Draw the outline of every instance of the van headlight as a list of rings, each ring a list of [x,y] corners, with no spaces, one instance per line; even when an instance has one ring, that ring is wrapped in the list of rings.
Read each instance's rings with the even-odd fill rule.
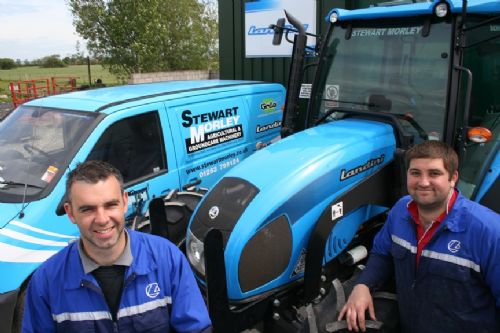
[[[204,243],[201,241],[189,230],[188,232],[189,234],[186,249],[188,259],[190,263],[197,271],[201,275],[205,276],[205,271],[204,248]]]

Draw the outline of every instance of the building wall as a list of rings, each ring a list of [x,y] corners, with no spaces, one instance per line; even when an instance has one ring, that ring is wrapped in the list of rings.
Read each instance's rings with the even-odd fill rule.
[[[166,81],[189,80],[198,80],[215,79],[219,78],[219,73],[206,70],[186,70],[184,71],[161,72],[149,73],[135,73],[130,76],[128,80],[128,84],[148,83],[153,82]]]

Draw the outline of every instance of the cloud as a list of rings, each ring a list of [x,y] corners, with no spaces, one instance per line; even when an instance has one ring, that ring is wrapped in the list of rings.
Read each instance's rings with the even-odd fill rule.
[[[0,0],[0,8],[2,8],[0,15],[0,58],[26,59],[30,60],[43,57],[48,55],[57,54],[64,56],[76,53],[76,45],[79,40],[82,47],[85,43],[76,33],[72,23],[72,16],[68,7],[64,0]]]

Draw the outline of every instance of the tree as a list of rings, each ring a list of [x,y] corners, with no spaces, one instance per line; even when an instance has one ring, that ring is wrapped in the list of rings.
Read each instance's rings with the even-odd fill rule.
[[[0,69],[3,70],[7,70],[12,69],[16,67],[16,64],[14,60],[9,58],[0,58]]]
[[[41,59],[41,66],[45,68],[57,68],[66,67],[67,65],[60,59],[60,55],[49,55],[51,56],[47,56]]]
[[[87,42],[87,48],[92,55],[100,60],[102,64],[108,66],[111,72],[122,77],[133,73],[177,70],[188,69],[208,69],[217,57],[217,20],[214,0],[131,0],[127,1],[119,0],[67,0],[74,19],[73,23],[77,31]]]

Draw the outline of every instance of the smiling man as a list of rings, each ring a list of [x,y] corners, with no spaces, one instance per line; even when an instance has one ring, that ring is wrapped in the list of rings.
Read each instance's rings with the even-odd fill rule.
[[[408,196],[402,197],[390,211],[386,222],[375,238],[370,257],[338,319],[346,317],[348,330],[366,331],[365,311],[372,320],[376,320],[373,302],[370,291],[378,288],[393,277],[395,278],[402,332],[429,333],[455,333],[500,332],[500,215],[462,196],[455,188],[458,178],[458,157],[452,148],[440,141],[425,141],[409,150],[406,155]]]
[[[191,270],[183,254],[170,242],[162,238],[126,229],[124,216],[127,210],[128,196],[123,187],[123,180],[117,169],[107,163],[96,161],[89,161],[79,165],[69,174],[66,185],[68,201],[64,206],[69,219],[79,227],[80,240],[71,244],[44,263],[34,274],[28,288],[22,332],[168,332],[172,329],[176,332],[211,332],[211,325],[206,308]]]

